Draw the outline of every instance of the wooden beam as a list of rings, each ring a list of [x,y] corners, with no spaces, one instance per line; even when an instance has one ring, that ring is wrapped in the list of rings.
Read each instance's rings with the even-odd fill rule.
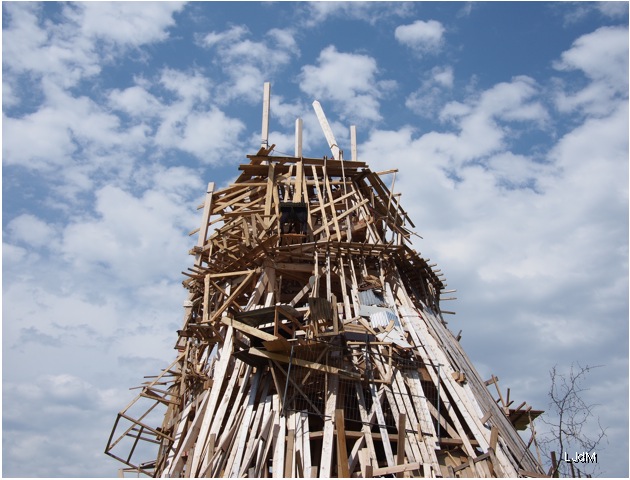
[[[301,118],[297,118],[295,124],[295,157],[302,157],[302,132],[303,122]]]
[[[401,472],[411,471],[420,469],[420,462],[412,462],[414,463],[409,463],[395,466],[391,467],[379,468],[374,468],[373,473],[374,476],[381,476],[393,474],[397,474]]]
[[[343,478],[349,478],[348,459],[345,434],[344,413],[344,409],[335,409],[335,422],[337,434],[337,449],[338,477]]]
[[[261,148],[268,148],[269,123],[270,103],[270,82],[264,82],[263,102],[262,125],[261,138],[262,136]]]
[[[336,140],[324,113],[320,103],[318,101],[314,101],[312,104],[321,127],[323,131],[327,141],[332,153],[334,159],[340,160],[340,150],[336,142]]]
[[[497,427],[492,425],[491,432],[489,446],[492,450],[496,451],[496,449],[498,441],[498,436],[499,432]]]
[[[326,383],[327,387],[325,409],[323,436],[320,466],[320,476],[323,478],[330,478],[331,474],[334,431],[335,428],[333,419],[336,408],[338,387],[338,375],[327,374],[326,377]]]
[[[197,249],[203,249],[206,241],[209,226],[209,222],[213,204],[214,182],[209,182],[204,203],[204,210],[203,212],[201,226],[199,230],[199,234],[197,244]],[[195,265],[200,267],[202,262],[201,257],[201,253],[197,253],[195,257]]]
[[[290,359],[287,355],[262,350],[252,347],[249,351],[251,354],[278,361],[278,362],[287,363],[291,362],[296,365],[328,373],[344,375],[354,379],[359,379],[360,375],[357,373],[351,372],[338,368],[297,358]]]
[[[256,337],[265,341],[273,341],[278,339],[278,337],[251,326],[228,317],[222,317],[221,322],[226,325],[230,325],[236,329],[248,335]]]
[[[399,412],[398,431],[398,435],[397,452],[396,465],[403,465],[405,458],[405,449],[406,427],[406,417],[405,413]],[[403,472],[398,472],[397,476],[402,477]]]

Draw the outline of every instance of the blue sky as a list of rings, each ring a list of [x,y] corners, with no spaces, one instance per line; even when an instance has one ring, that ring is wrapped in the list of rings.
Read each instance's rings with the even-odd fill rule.
[[[484,378],[496,374],[515,400],[546,410],[551,367],[567,372],[572,363],[602,366],[587,377],[586,401],[600,405],[595,411],[609,435],[598,456],[600,474],[628,476],[628,8],[625,2],[264,3],[230,2],[51,3],[3,2],[2,224],[3,228],[3,428],[2,475],[58,477],[114,476],[121,465],[102,454],[115,416],[136,393],[129,390],[171,363],[185,295],[180,272],[192,263],[187,253],[196,240],[187,234],[199,226],[199,206],[209,180],[225,186],[237,175],[237,165],[259,148],[263,81],[272,82],[270,141],[278,152],[292,153],[295,118],[304,119],[304,155],[318,157],[330,154],[310,104],[319,99],[342,149],[349,151],[349,125],[358,125],[359,157],[376,171],[397,168],[396,186],[420,236],[414,247],[439,265],[458,298],[443,307],[458,313],[448,318],[453,332],[463,331],[462,344]]]

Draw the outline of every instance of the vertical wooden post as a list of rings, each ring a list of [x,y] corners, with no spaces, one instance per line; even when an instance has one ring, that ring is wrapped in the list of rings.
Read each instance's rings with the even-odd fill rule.
[[[325,417],[323,431],[323,437],[320,466],[320,476],[323,478],[331,478],[332,453],[334,433],[334,425],[333,418],[336,407],[338,388],[338,376],[334,374],[326,374],[327,394],[325,408]]]
[[[294,448],[295,435],[295,431],[293,428],[289,428],[288,431],[287,448],[285,460],[284,475],[285,478],[289,478],[293,476]]]
[[[337,453],[338,473],[338,477],[343,478],[349,478],[348,460],[345,431],[344,417],[344,413],[343,409],[335,409],[335,424],[337,432]]]
[[[357,161],[357,143],[356,128],[355,124],[350,127],[351,141],[351,160],[353,161]]]
[[[491,448],[496,452],[496,448],[498,440],[498,429],[496,426],[492,426],[491,431],[489,446]]]
[[[404,464],[405,452],[406,430],[406,413],[399,413],[398,431],[397,454],[397,465],[400,465]],[[402,477],[404,476],[404,472],[399,472],[397,476]]]
[[[295,157],[302,158],[302,130],[303,122],[301,118],[297,118],[295,125]]]
[[[265,82],[264,85],[263,102],[262,125],[262,140],[261,147],[268,147],[269,122],[270,102],[270,82]]]
[[[195,266],[201,266],[202,258],[200,251],[204,247],[207,236],[210,218],[212,211],[213,194],[215,185],[214,182],[209,182],[204,203],[204,209],[197,244],[197,252],[195,256]]]

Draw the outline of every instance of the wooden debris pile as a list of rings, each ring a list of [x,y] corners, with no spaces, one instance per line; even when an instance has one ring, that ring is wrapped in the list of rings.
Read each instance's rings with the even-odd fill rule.
[[[177,358],[164,372],[144,383],[137,398],[118,415],[105,452],[129,466],[127,471],[159,477],[287,477],[470,476],[491,477],[543,475],[540,467],[442,319],[440,296],[448,292],[442,274],[410,246],[413,224],[394,193],[363,161],[344,161],[338,149],[336,158],[313,159],[296,156],[269,156],[273,147],[265,146],[238,169],[241,173],[234,183],[220,190],[209,184],[197,244],[190,253],[196,258],[183,283],[190,293],[184,305],[184,321],[176,342]]]

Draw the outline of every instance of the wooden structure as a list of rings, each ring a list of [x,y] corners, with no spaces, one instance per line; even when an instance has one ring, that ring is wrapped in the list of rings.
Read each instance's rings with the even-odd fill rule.
[[[497,379],[484,383],[442,317],[441,296],[449,294],[441,271],[411,247],[414,226],[395,193],[380,178],[395,171],[376,173],[356,158],[356,134],[352,128],[352,160],[345,161],[318,103],[315,108],[334,157],[306,158],[301,156],[301,121],[296,122],[296,156],[273,156],[267,141],[269,88],[265,87],[262,148],[238,169],[241,173],[234,183],[220,190],[208,185],[197,244],[190,252],[195,259],[183,282],[189,293],[184,306],[183,326],[178,332],[176,360],[156,377],[149,377],[132,403],[119,413],[105,451],[128,466],[127,471],[159,477],[371,477],[388,476],[465,477],[543,476],[542,467],[515,430],[513,416],[519,429],[539,413],[522,407],[510,410],[510,398],[500,406],[488,389]]]

